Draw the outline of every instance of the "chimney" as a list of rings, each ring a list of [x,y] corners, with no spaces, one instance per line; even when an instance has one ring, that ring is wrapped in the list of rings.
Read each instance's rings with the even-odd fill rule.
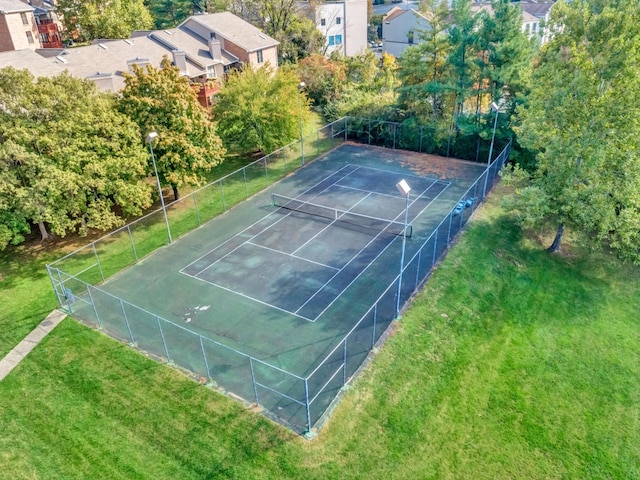
[[[209,51],[213,59],[216,59],[221,60],[222,56],[221,49],[221,44],[219,40],[211,39],[208,42],[209,47]]]
[[[179,68],[181,74],[186,75],[188,74],[186,58],[186,52],[179,50],[173,50],[172,52],[174,65]]]

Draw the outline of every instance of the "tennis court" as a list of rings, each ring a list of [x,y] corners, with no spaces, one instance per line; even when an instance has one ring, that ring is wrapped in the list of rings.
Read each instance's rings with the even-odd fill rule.
[[[266,414],[300,432],[310,431],[355,373],[396,316],[397,305],[403,305],[424,279],[478,203],[486,166],[398,150],[350,144],[344,144],[259,193],[94,287],[58,271],[54,283],[64,284],[66,304],[75,317],[162,360],[170,362],[248,404],[260,404]],[[406,231],[404,220],[407,199],[398,192],[395,184],[404,179],[410,186]],[[402,257],[404,231],[406,252]],[[94,247],[97,259],[101,251]]]
[[[403,178],[403,174],[353,165],[348,165],[328,176],[295,198],[272,194],[273,211],[179,271],[184,274],[230,292],[253,300],[308,321],[316,321],[363,272],[404,230],[403,221],[405,202],[393,186]],[[409,203],[409,221],[424,211],[449,185],[445,182],[413,176],[408,177],[417,194]]]

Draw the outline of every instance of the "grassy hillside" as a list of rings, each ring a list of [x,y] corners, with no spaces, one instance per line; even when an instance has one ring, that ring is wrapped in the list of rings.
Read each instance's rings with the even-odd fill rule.
[[[640,269],[623,265],[603,254],[587,253],[568,245],[562,256],[552,256],[513,228],[497,205],[498,192],[479,213],[401,321],[376,359],[350,389],[319,436],[310,443],[220,395],[68,318],[0,385],[0,478],[222,478],[379,479],[640,478]],[[0,322],[0,350],[5,349],[51,307],[50,287],[40,274],[42,258],[1,259]]]

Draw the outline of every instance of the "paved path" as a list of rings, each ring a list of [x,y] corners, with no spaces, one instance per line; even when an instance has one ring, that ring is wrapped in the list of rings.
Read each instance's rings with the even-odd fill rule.
[[[66,314],[58,310],[54,310],[23,340],[7,354],[7,356],[0,360],[0,381],[2,381],[35,347],[51,331],[66,317]]]

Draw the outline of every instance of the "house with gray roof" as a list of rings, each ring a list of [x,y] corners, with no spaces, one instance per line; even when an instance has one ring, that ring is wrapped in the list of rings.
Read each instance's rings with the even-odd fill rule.
[[[88,46],[59,49],[40,49],[20,59],[18,54],[8,55],[0,52],[0,68],[10,65],[19,68],[28,68],[35,76],[54,75],[66,69],[73,76],[92,80],[103,90],[116,92],[124,87],[124,73],[132,73],[134,65],[159,67],[166,55],[193,84],[202,105],[209,106],[213,96],[219,88],[218,83],[229,69],[251,65],[255,67],[266,65],[277,67],[277,50],[278,42],[243,20],[228,12],[189,17],[175,29],[134,32],[130,38],[121,40],[99,40]]]

